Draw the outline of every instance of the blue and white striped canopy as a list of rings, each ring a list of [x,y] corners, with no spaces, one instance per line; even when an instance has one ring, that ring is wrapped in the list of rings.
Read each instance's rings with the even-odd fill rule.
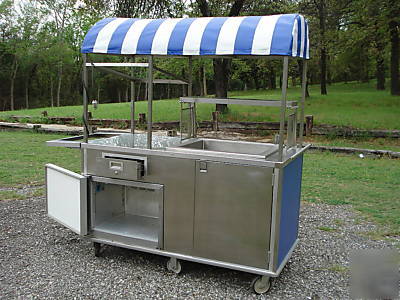
[[[182,18],[172,19],[144,19],[122,18],[106,18],[96,23],[86,35],[81,49],[82,53],[98,53],[128,55],[256,55],[275,55],[299,57],[309,59],[309,51],[308,26],[303,16],[296,14],[285,14],[281,15],[261,16],[225,17]]]

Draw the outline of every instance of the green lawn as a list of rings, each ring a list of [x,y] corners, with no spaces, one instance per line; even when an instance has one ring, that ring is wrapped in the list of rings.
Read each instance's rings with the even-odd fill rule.
[[[400,129],[400,97],[390,96],[388,91],[375,91],[374,80],[369,83],[342,83],[334,84],[328,87],[328,96],[319,95],[319,85],[310,86],[311,97],[307,99],[306,108],[306,114],[312,114],[316,124],[329,124],[362,128],[367,129]],[[237,121],[277,121],[279,117],[279,108],[230,105],[230,112],[222,118],[226,120]],[[5,112],[0,112],[0,119],[7,119],[10,115],[29,116],[40,118],[42,111],[46,110],[50,116],[74,116],[80,118],[82,114],[82,106],[70,106],[57,108],[43,108]],[[162,100],[154,101],[154,121],[179,121],[179,106],[178,99],[172,100]],[[113,103],[111,104],[100,104],[99,108],[93,112],[93,118],[129,119],[129,103]],[[257,91],[230,92],[230,97],[261,99],[280,99],[280,90],[272,91],[261,90]],[[214,105],[200,104],[198,108],[198,119],[203,120],[210,120]],[[291,87],[288,92],[288,100],[300,100],[300,87]],[[137,103],[136,113],[147,112],[147,102],[142,101]]]
[[[393,151],[400,152],[400,138],[381,138],[359,137],[353,138],[345,137],[337,137],[331,138],[323,136],[313,136],[311,137],[305,137],[305,141],[312,144],[330,146],[359,148],[381,150],[388,150]]]
[[[310,151],[305,154],[303,185],[303,201],[318,202],[339,205],[351,204],[367,218],[387,227],[386,232],[390,234],[400,234],[400,160],[366,158],[362,159],[355,156]],[[34,185],[42,185],[44,181],[44,164],[50,162],[77,172],[80,168],[80,152],[75,150],[45,146],[45,141],[62,137],[58,135],[26,132],[12,132],[0,131],[0,195],[0,199],[20,199],[18,193],[1,190],[11,186]],[[45,190],[39,189],[35,195],[43,194]]]
[[[22,185],[40,185],[44,184],[44,165],[47,163],[54,163],[75,171],[80,171],[80,152],[72,149],[53,147],[47,147],[44,141],[60,138],[63,136],[51,134],[40,134],[23,131],[0,131],[0,187],[6,187]]]
[[[355,155],[334,154],[329,152],[319,152],[309,151],[305,156],[303,178],[303,182],[302,197],[304,201],[324,203],[335,205],[351,204],[355,209],[359,211],[365,216],[378,223],[389,227],[389,234],[400,235],[400,160],[381,158],[366,158],[362,159]]]

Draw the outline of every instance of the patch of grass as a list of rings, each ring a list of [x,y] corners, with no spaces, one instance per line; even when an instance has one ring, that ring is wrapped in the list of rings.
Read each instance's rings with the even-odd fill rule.
[[[338,230],[336,229],[331,227],[325,226],[321,226],[316,228],[322,231],[331,232],[335,232]]]
[[[352,156],[325,152],[309,152],[305,154],[303,177],[303,184],[302,195],[303,201],[332,204],[330,205],[350,204],[357,210],[370,219],[384,226],[388,226],[393,234],[400,234],[400,160],[388,159],[383,158],[379,159],[367,158],[361,159],[356,156]]]
[[[338,226],[342,226],[346,223],[341,219],[334,219],[334,223]]]
[[[5,187],[23,185],[40,185],[44,184],[44,165],[47,163],[55,163],[61,166],[66,167],[74,171],[80,171],[80,153],[78,150],[54,147],[47,147],[45,143],[46,141],[63,137],[60,135],[35,133],[24,131],[1,131],[0,134],[0,187]]]
[[[348,267],[337,264],[334,264],[330,266],[327,269],[330,271],[342,273],[350,271]]]
[[[305,140],[306,142],[320,145],[342,147],[348,147],[369,149],[386,150],[400,152],[400,139],[396,138],[372,138],[368,137],[368,138],[364,137],[364,138],[359,137],[355,138],[349,138],[337,137],[333,139],[328,137],[320,136],[315,136],[311,137],[306,137]]]
[[[0,191],[0,201],[9,200],[23,200],[27,198],[26,195],[18,193],[17,191],[13,190],[2,190],[4,191]]]
[[[368,83],[342,83],[334,84],[328,87],[328,95],[324,96],[319,94],[319,85],[309,86],[311,97],[306,100],[306,114],[313,114],[316,125],[322,123],[343,126],[349,126],[367,129],[400,129],[400,123],[398,117],[400,113],[400,97],[390,95],[388,91],[376,91],[375,86],[375,81]],[[221,116],[222,120],[231,121],[279,121],[279,107],[263,107],[230,105],[228,114]],[[50,116],[73,116],[80,119],[82,115],[82,106],[51,107],[14,111],[0,112],[0,119],[6,119],[12,115],[31,116],[38,120],[42,119],[41,113],[46,110]],[[179,121],[179,103],[177,98],[170,100],[160,100],[154,101],[153,121]],[[97,110],[92,110],[93,118],[130,119],[130,103],[109,103],[107,104],[100,104]],[[229,93],[229,97],[257,99],[274,99],[279,100],[281,95],[279,90],[252,90],[250,91],[233,91]],[[198,104],[197,109],[198,120],[211,120],[211,112],[215,110],[215,105],[209,104]],[[300,87],[289,87],[288,94],[288,100],[300,100]],[[136,119],[138,114],[147,112],[147,101],[138,101],[136,105]]]

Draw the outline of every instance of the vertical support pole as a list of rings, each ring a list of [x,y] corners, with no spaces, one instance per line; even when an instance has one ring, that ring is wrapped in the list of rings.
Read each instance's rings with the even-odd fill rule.
[[[183,108],[183,104],[184,103],[180,102],[180,119],[179,126],[180,138],[181,142],[183,139],[182,128],[183,114],[182,116],[183,112],[182,114]]]
[[[148,112],[147,131],[147,148],[150,149],[152,148],[152,111],[153,91],[153,56],[149,55],[148,58],[148,71],[147,86],[148,106]]]
[[[300,119],[299,138],[299,142],[301,148],[303,145],[304,124],[304,117],[305,119],[304,112],[305,105],[307,78],[307,61],[305,58],[303,61],[302,86],[301,104],[300,111]]]
[[[288,68],[288,58],[286,55],[283,59],[283,66],[282,87],[282,95],[280,113],[280,119],[279,140],[279,161],[283,161],[283,156],[284,134],[285,128],[286,110],[287,90]]]
[[[131,104],[131,127],[131,134],[134,134],[135,128],[135,118],[134,120],[135,112],[135,85],[133,81],[130,82],[130,86],[131,92],[130,90]],[[131,72],[131,76],[134,77],[134,67],[132,67]],[[135,57],[133,57],[131,62],[135,62]]]
[[[88,96],[87,92],[88,84],[88,76],[86,64],[87,60],[87,54],[83,54],[82,56],[83,60],[83,74],[82,72],[83,78],[83,126],[84,142],[87,143],[89,134],[88,127]]]
[[[192,56],[189,56],[188,65],[188,97],[191,97],[192,95],[193,83],[193,78],[192,80],[193,74],[193,65]],[[193,103],[191,106],[190,114],[191,120],[191,137],[196,137],[196,130],[197,132],[196,125],[196,103]]]

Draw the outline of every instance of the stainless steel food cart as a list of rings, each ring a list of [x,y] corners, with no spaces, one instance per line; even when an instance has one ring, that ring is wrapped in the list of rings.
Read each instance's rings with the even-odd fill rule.
[[[303,127],[306,78],[306,61],[309,57],[308,26],[303,16],[296,14],[283,15],[205,18],[152,19],[107,18],[96,23],[87,34],[82,46],[83,60],[83,114],[84,136],[49,141],[47,145],[79,148],[82,154],[82,173],[78,174],[51,164],[46,164],[47,212],[50,217],[81,235],[93,241],[96,255],[100,254],[103,245],[107,244],[162,255],[170,258],[167,264],[168,269],[179,274],[182,260],[193,261],[257,274],[252,286],[257,293],[266,292],[270,286],[270,277],[278,276],[289,259],[298,241],[298,231],[303,155],[308,146],[303,143]],[[271,58],[283,61],[281,100],[224,99],[192,97],[192,59],[197,57],[222,58]],[[92,133],[88,121],[88,82],[87,67],[108,72],[131,81],[146,81],[148,92],[147,133],[135,133],[135,96],[132,88],[131,115],[131,132],[118,134]],[[266,106],[280,107],[280,129],[275,143],[260,143],[201,138],[197,136],[196,106],[201,103]],[[182,84],[187,86],[187,96],[181,98],[181,121],[180,136],[173,137],[152,133],[152,116],[153,84]],[[301,101],[287,101],[287,86],[289,57],[303,60]],[[188,59],[189,78],[182,78],[153,65],[158,56]],[[131,58],[142,57],[147,62],[99,63],[89,61],[90,54],[124,55]],[[108,67],[147,68],[147,80]],[[174,79],[154,79],[153,70],[169,75]]]

